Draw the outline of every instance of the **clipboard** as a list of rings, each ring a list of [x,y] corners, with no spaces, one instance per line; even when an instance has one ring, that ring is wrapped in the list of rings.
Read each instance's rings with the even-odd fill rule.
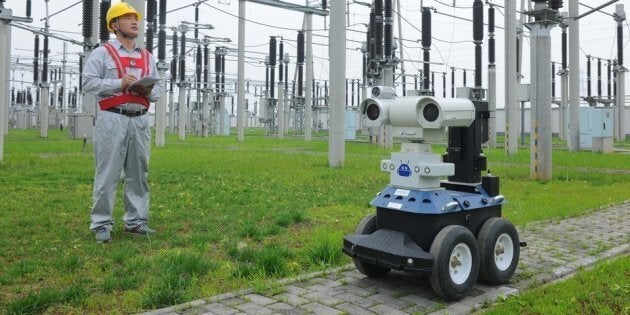
[[[158,77],[146,76],[142,78],[137,80],[128,86],[128,89],[130,89],[140,85],[147,87],[151,86],[157,83],[161,79]]]

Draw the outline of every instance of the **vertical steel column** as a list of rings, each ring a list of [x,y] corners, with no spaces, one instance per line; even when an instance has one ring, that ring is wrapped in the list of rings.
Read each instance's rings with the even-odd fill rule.
[[[238,82],[237,99],[238,102],[237,107],[237,139],[240,143],[244,141],[244,131],[245,109],[245,98],[244,69],[245,65],[244,61],[245,39],[245,24],[246,0],[239,0],[238,38],[237,67],[237,78]]]

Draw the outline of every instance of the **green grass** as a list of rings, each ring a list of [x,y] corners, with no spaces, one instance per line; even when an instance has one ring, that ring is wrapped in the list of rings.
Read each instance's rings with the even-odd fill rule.
[[[600,314],[630,314],[630,303],[628,299],[630,295],[630,284],[628,280],[630,276],[630,256],[626,256],[610,261],[601,262],[592,269],[580,272],[573,277],[563,281],[534,289],[512,297],[490,308],[485,314]]]
[[[369,202],[389,181],[389,175],[378,170],[380,159],[389,158],[389,151],[363,142],[346,142],[345,167],[328,168],[328,148],[324,136],[308,142],[295,138],[276,139],[264,137],[258,130],[248,130],[245,142],[239,143],[233,136],[204,138],[192,136],[180,143],[175,135],[168,135],[165,148],[152,148],[149,179],[151,188],[151,226],[160,233],[143,239],[122,232],[122,191],[116,201],[113,243],[97,245],[88,228],[94,170],[91,145],[83,152],[82,141],[68,140],[65,132],[49,131],[49,139],[40,139],[36,130],[11,130],[5,139],[4,158],[0,165],[0,310],[7,309],[11,313],[49,312],[62,313],[136,312],[188,301],[246,287],[253,287],[257,290],[275,289],[272,280],[349,263],[349,259],[340,252],[342,235],[352,233],[362,216],[374,211]],[[501,177],[501,190],[509,202],[504,208],[504,215],[516,224],[575,216],[630,199],[630,155],[554,151],[554,180],[547,182],[529,181],[529,151],[521,149],[515,156],[507,156],[502,149],[485,150],[492,173]],[[435,145],[434,152],[441,152],[445,148]]]

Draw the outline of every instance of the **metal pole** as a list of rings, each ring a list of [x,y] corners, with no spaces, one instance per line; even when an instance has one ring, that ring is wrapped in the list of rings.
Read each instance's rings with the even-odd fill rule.
[[[516,53],[516,5],[514,1],[506,1],[505,6],[505,58],[506,62],[505,77],[505,89],[506,129],[506,150],[508,154],[513,155],[517,153],[518,117],[518,112],[516,94]]]
[[[237,139],[240,143],[244,141],[244,131],[245,109],[245,102],[244,65],[245,36],[245,24],[246,0],[239,0],[239,10],[238,33],[238,53],[237,78],[238,82],[237,99],[238,102],[237,107]]]
[[[578,1],[569,1],[569,17],[568,21],[569,33],[569,75],[569,99],[570,105],[569,112],[569,128],[570,126],[568,141],[569,151],[579,151],[580,149],[579,133],[580,97],[580,85],[579,70],[580,64],[579,35],[579,20],[573,19],[579,15],[579,10]]]
[[[306,79],[305,90],[305,102],[304,137],[304,141],[311,141],[312,125],[312,93],[313,71],[313,54],[312,47],[313,49],[312,34],[312,19],[313,15],[308,12],[305,16],[305,42],[306,60],[305,75]]]
[[[346,46],[346,35],[344,23],[345,11],[346,7],[343,1],[331,1],[330,26],[329,40],[330,46],[330,104],[331,108],[329,142],[329,167],[340,167],[344,165],[345,157],[344,125],[345,117],[344,94],[343,86],[345,74],[346,62],[345,52]]]

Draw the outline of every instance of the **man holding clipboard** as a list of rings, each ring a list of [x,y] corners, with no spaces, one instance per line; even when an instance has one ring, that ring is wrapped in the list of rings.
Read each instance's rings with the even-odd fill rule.
[[[139,22],[142,17],[133,7],[126,3],[121,2],[114,5],[107,11],[107,29],[117,37],[108,43],[95,49],[87,60],[83,75],[83,88],[86,93],[94,93],[100,108],[94,130],[95,173],[90,228],[94,233],[97,242],[110,242],[114,221],[112,217],[117,186],[124,173],[124,186],[125,232],[141,235],[148,235],[156,232],[147,225],[149,214],[149,188],[147,180],[151,133],[149,120],[146,114],[150,106],[150,102],[155,102],[161,94],[162,89],[158,76],[155,59],[147,50],[139,47],[134,41],[139,32]]]

